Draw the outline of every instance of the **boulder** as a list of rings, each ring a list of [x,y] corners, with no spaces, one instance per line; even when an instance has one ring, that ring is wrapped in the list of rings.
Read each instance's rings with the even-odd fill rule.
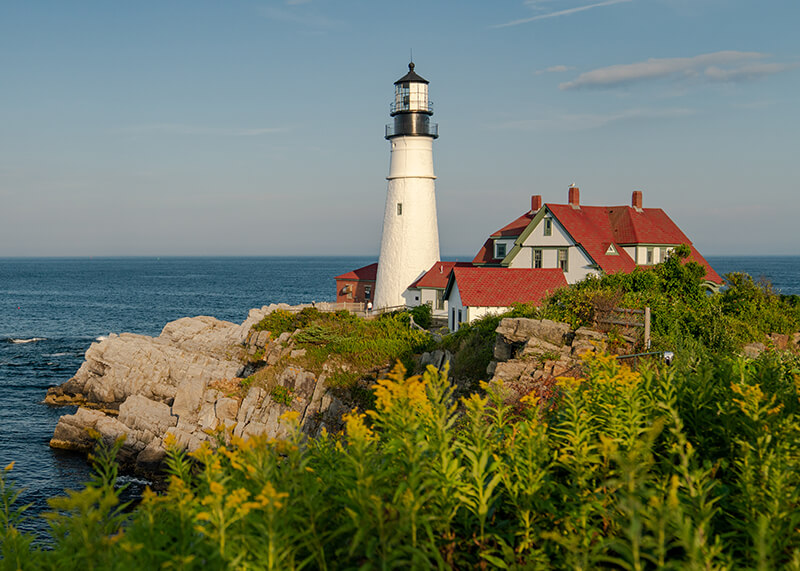
[[[110,335],[107,339],[91,345],[86,353],[85,361],[72,379],[48,393],[52,400],[72,395],[96,406],[116,407],[132,395],[140,395],[152,400],[171,403],[176,396],[178,386],[187,381],[203,381],[237,376],[243,366],[229,356],[238,328],[233,324],[208,317],[182,318],[167,325],[158,338],[132,334]]]
[[[742,349],[742,354],[746,357],[751,358],[755,358],[759,356],[766,348],[765,344],[758,342],[745,345]]]
[[[428,366],[432,366],[437,369],[441,370],[444,366],[452,361],[452,354],[448,351],[436,350],[432,352],[426,352],[421,355],[419,365],[424,368]]]
[[[534,337],[555,345],[564,345],[567,336],[570,332],[570,328],[568,324],[553,321],[545,319],[540,320],[525,318],[503,318],[496,331],[498,335],[503,337],[508,342],[525,342]]]

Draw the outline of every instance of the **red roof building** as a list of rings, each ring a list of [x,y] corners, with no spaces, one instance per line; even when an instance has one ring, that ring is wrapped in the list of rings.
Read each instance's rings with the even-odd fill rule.
[[[722,279],[695,248],[687,237],[661,208],[642,208],[642,191],[633,191],[631,206],[581,206],[578,187],[569,187],[568,204],[542,204],[540,195],[532,196],[531,210],[491,235],[472,261],[474,265],[513,268],[561,268],[569,283],[575,283],[592,274],[630,272],[637,266],[652,265],[663,261],[672,249],[681,244],[690,245],[691,259],[706,267],[706,282],[713,287],[721,285]]]
[[[373,263],[335,277],[337,292],[336,303],[368,303],[372,298],[374,292],[378,263]]]
[[[452,331],[456,331],[461,323],[468,323],[489,313],[502,313],[518,303],[531,303],[538,305],[546,295],[568,285],[563,271],[559,268],[545,269],[512,269],[500,267],[461,267],[455,266],[451,273],[444,295],[449,307],[448,324]]]

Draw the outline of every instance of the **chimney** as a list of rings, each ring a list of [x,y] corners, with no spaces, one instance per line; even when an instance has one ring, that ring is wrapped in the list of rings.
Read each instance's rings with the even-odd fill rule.
[[[643,202],[642,195],[642,191],[638,190],[633,191],[631,205],[637,212],[641,212],[643,208],[642,207]]]
[[[534,213],[541,209],[542,205],[542,199],[541,195],[533,195],[531,198],[531,212]]]
[[[569,187],[568,198],[569,205],[573,208],[578,209],[580,208],[579,192],[579,188],[573,185]]]

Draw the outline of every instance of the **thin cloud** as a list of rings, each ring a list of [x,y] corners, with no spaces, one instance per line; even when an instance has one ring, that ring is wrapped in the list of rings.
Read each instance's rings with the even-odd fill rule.
[[[221,128],[204,126],[168,123],[156,123],[127,127],[121,130],[124,132],[131,133],[156,133],[178,135],[193,135],[212,136],[235,137],[252,137],[284,132],[288,129],[283,127],[277,128]]]
[[[614,113],[604,114],[565,114],[543,119],[536,119],[512,121],[497,124],[496,128],[504,130],[531,131],[579,131],[595,129],[607,126],[611,124],[624,121],[681,118],[694,115],[696,111],[686,108],[669,108],[663,109],[641,108],[633,108]]]
[[[652,58],[642,62],[604,67],[580,74],[576,79],[560,84],[559,88],[563,90],[586,88],[606,88],[646,81],[668,78],[697,78],[712,81],[737,82],[756,79],[791,69],[797,65],[761,62],[768,54],[756,52],[722,51],[685,58]]]
[[[728,82],[732,82],[753,81],[771,75],[797,68],[799,64],[765,63],[743,66],[737,69],[723,69],[713,66],[706,69],[704,73],[706,78],[713,81]]]
[[[545,69],[536,71],[534,75],[540,75],[546,73],[563,73],[574,69],[573,67],[569,67],[564,65],[555,65],[557,66],[552,66]]]
[[[633,0],[604,0],[604,1],[592,4],[579,6],[567,9],[541,14],[534,16],[520,19],[492,26],[494,28],[502,28],[520,25],[540,20],[570,15],[597,8],[635,1]],[[525,2],[528,4],[538,6],[539,2]]]

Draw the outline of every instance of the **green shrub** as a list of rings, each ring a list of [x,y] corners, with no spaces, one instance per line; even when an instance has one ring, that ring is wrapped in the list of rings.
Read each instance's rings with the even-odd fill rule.
[[[290,388],[285,387],[281,385],[275,385],[270,392],[270,396],[274,402],[287,406],[291,405],[294,399],[294,391]]]
[[[430,304],[422,304],[411,309],[410,312],[416,324],[425,329],[430,329],[432,322],[432,309]]]

